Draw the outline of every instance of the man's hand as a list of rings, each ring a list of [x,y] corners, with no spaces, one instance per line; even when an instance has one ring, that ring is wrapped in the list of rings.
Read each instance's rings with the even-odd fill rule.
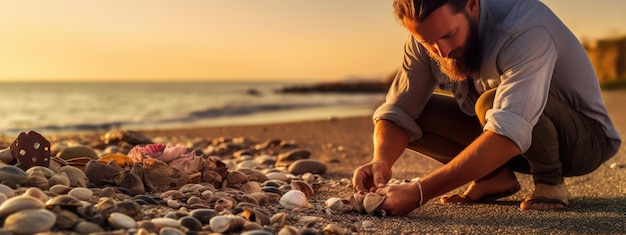
[[[385,187],[386,184],[390,179],[392,175],[391,167],[383,161],[373,161],[361,166],[354,171],[352,182],[353,182],[353,188],[355,192],[365,191],[363,192],[375,191],[379,188]]]
[[[420,206],[420,192],[418,182],[411,183],[392,185],[383,188],[379,188],[376,192],[378,194],[387,196],[380,208],[386,211],[390,215],[397,215],[402,216],[408,214]]]

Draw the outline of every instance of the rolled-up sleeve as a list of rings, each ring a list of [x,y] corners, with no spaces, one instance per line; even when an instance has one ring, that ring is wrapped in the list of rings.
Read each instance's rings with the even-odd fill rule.
[[[527,30],[516,36],[501,51],[498,62],[498,66],[503,72],[500,78],[501,83],[497,88],[493,108],[486,113],[487,124],[483,127],[485,129],[510,138],[524,153],[530,146],[532,141],[532,131],[534,126],[543,112],[548,97],[551,79],[557,57],[557,49],[553,39],[547,30],[541,27],[536,27]]]
[[[409,141],[414,141],[421,137],[422,133],[421,128],[417,125],[415,120],[420,115],[431,96],[437,83],[431,72],[431,62],[424,48],[423,48],[410,36],[405,45],[404,60],[402,66],[391,85],[386,97],[385,103],[378,107],[373,116],[374,122],[382,119],[390,121],[404,129],[409,137]]]

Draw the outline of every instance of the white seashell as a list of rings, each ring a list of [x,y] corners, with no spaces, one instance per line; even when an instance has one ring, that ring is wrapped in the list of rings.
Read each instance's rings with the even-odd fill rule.
[[[330,197],[332,198],[328,198],[324,203],[325,207],[337,212],[349,212],[353,209],[352,208],[349,204],[346,203],[345,204],[343,199],[338,197]]]
[[[9,199],[3,203],[0,207],[0,217],[5,217],[15,212],[23,210],[32,209],[43,209],[46,205],[40,200],[30,196],[17,196]]]
[[[210,227],[212,232],[218,233],[222,233],[228,230],[228,229],[230,225],[230,218],[226,216],[220,215],[218,216],[214,216],[214,217],[210,219],[209,224]]]
[[[312,206],[308,201],[306,196],[302,191],[296,190],[291,190],[287,192],[280,198],[279,203],[282,206],[287,209],[304,208],[312,208]]]
[[[363,202],[363,206],[365,210],[368,214],[373,212],[377,210],[380,205],[382,204],[386,197],[372,192],[370,192],[365,195]]]
[[[68,194],[69,195],[74,197],[80,200],[85,201],[89,200],[93,195],[93,191],[92,191],[87,188],[77,187],[79,188],[74,188],[69,191]]]
[[[48,210],[46,209],[27,209],[14,213],[10,215],[5,219],[3,229],[4,229],[14,234],[32,234],[50,231],[50,229],[54,226],[56,219],[56,215]]]
[[[256,193],[261,192],[263,191],[259,183],[255,181],[248,181],[241,186],[240,190],[245,193],[248,194]]]
[[[29,188],[21,195],[30,196],[38,199],[44,203],[49,200],[49,196],[39,188],[32,187],[30,188]]]
[[[137,227],[137,222],[131,217],[122,213],[116,212],[112,212],[108,219],[109,224],[116,228],[121,229],[133,229]]]

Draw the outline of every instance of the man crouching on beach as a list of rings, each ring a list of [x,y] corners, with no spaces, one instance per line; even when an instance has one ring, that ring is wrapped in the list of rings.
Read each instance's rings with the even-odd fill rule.
[[[355,170],[353,175],[354,191],[373,191],[387,196],[381,208],[393,215],[405,215],[433,198],[473,181],[463,194],[440,197],[441,203],[485,203],[514,194],[521,188],[513,171],[532,174],[534,181],[534,192],[519,205],[522,210],[550,210],[561,209],[568,205],[568,193],[563,177],[587,174],[617,153],[621,140],[603,104],[597,77],[584,49],[567,27],[543,4],[536,0],[396,0],[393,4],[397,18],[410,33],[405,49],[404,61],[387,95],[386,102],[375,111],[374,151],[373,160]],[[422,153],[446,165],[419,180],[411,183],[386,186],[392,175],[391,167],[406,148]],[[435,88],[450,91],[454,96],[433,93]]]

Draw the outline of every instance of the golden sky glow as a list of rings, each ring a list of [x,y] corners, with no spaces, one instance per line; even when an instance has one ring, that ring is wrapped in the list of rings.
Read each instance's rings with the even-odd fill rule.
[[[337,80],[352,76],[367,77],[381,77],[389,75],[400,64],[406,32],[394,19],[390,0],[321,0],[309,1],[267,0],[263,1],[197,0],[14,0],[0,0],[0,80],[139,80],[218,79],[222,80],[251,79],[281,80],[288,79]],[[577,36],[591,38],[626,34],[624,13],[626,0],[600,0],[596,1],[578,0],[545,0]]]

